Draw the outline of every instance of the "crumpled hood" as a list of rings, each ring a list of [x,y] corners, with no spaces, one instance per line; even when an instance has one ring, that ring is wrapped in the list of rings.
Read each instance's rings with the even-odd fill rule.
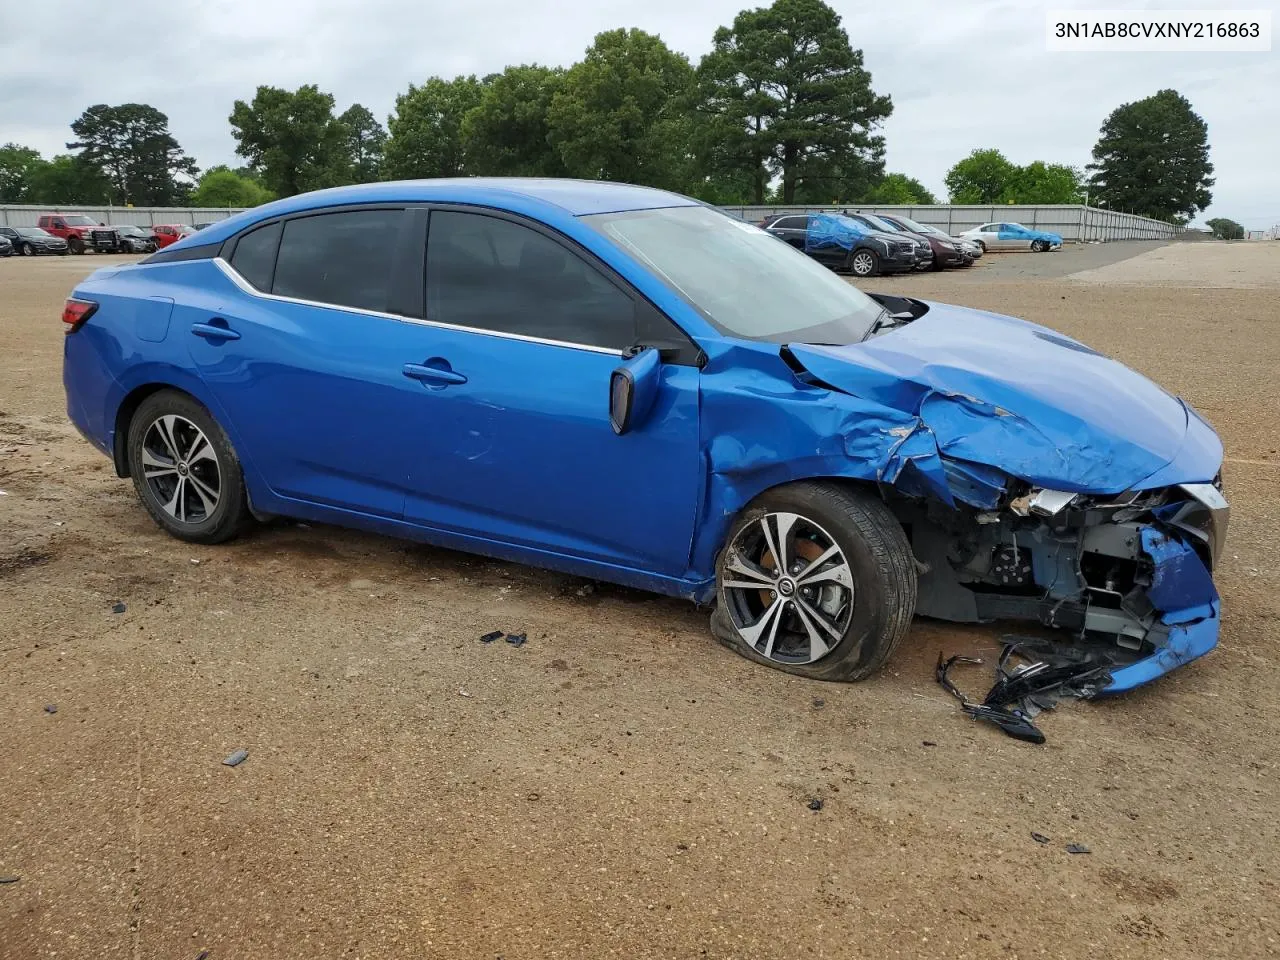
[[[1221,460],[1222,448],[1213,431],[1181,401],[1132,370],[1059,333],[1022,320],[961,307],[931,303],[923,317],[864,343],[846,346],[788,345],[793,355],[816,378],[844,392],[919,416],[943,456],[996,467],[1035,485],[1076,492],[1115,493],[1141,486],[1158,473],[1161,483],[1211,479]],[[1162,470],[1176,459],[1187,461],[1176,470]]]

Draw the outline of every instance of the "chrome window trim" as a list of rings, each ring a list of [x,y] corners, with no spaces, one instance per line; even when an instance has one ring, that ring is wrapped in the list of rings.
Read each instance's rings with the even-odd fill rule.
[[[288,303],[358,314],[372,317],[448,330],[458,331],[506,339],[586,351],[621,358],[624,353],[620,350],[472,327],[342,305],[325,303],[263,292],[254,287],[245,279],[221,256],[212,258],[213,262],[242,292],[259,299]]]

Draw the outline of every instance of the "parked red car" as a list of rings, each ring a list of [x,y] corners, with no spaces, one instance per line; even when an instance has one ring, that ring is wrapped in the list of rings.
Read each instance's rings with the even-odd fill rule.
[[[159,247],[163,248],[195,232],[191,226],[184,224],[171,224],[167,225],[156,225],[151,228]]]
[[[71,253],[82,254],[89,250],[114,253],[121,250],[119,234],[113,229],[102,224],[83,214],[50,214],[39,216],[37,225],[48,233],[65,240]]]

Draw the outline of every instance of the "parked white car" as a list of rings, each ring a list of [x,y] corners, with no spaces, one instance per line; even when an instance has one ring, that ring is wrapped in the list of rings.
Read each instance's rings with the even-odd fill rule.
[[[1044,252],[1060,249],[1063,241],[1060,235],[1045,231],[1036,230],[1014,222],[991,222],[961,233],[960,237],[971,241],[980,246],[985,251],[1029,250],[1035,252]]]

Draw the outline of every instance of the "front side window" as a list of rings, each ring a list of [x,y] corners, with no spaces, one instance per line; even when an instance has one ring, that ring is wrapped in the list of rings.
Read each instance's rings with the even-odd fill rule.
[[[427,319],[442,323],[565,343],[621,350],[637,342],[636,303],[596,267],[552,237],[510,220],[479,214],[434,210],[430,216],[426,261],[425,302]]]
[[[801,342],[844,345],[859,342],[882,311],[881,305],[814,260],[764,231],[702,205],[589,215],[581,218],[671,286],[716,329],[733,337],[771,343]]]
[[[370,209],[319,214],[285,222],[270,291],[278,295],[326,304],[378,311],[386,311],[391,283],[391,273],[403,211]],[[258,238],[263,245],[268,238]],[[253,235],[247,234],[241,243]]]

